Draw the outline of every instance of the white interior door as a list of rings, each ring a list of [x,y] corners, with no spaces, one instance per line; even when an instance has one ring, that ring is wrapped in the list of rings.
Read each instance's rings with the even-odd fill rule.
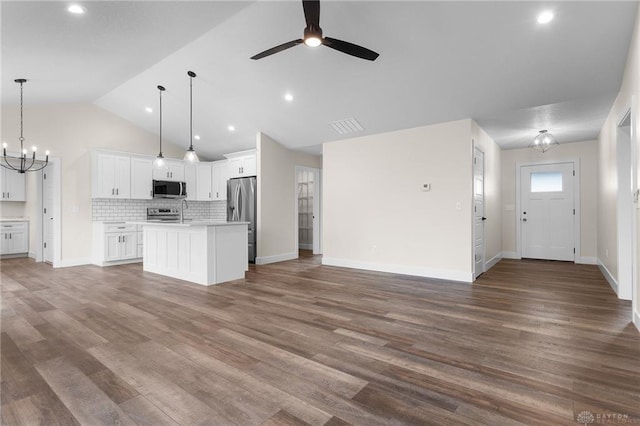
[[[522,257],[527,258],[568,261],[575,261],[574,232],[575,209],[574,202],[574,163],[559,163],[521,167],[521,186],[520,190],[521,204],[520,216]]]
[[[54,219],[54,192],[53,167],[56,167],[50,162],[47,167],[43,172],[43,226],[43,261],[46,262],[53,263],[54,259],[54,237],[53,225]]]
[[[484,222],[486,219],[484,216],[484,153],[476,147],[474,150],[474,278],[476,278],[485,271],[485,235]]]

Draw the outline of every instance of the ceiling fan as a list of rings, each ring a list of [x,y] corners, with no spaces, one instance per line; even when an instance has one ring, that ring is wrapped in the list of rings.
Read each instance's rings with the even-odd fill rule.
[[[344,41],[328,37],[323,37],[322,30],[319,25],[320,15],[320,4],[319,0],[302,0],[306,24],[303,38],[291,41],[269,49],[250,57],[255,60],[263,58],[290,48],[303,43],[308,46],[313,47],[323,45],[355,57],[373,61],[380,55],[369,49]]]

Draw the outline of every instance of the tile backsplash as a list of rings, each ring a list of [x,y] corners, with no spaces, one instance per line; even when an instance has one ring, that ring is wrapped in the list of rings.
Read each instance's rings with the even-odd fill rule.
[[[92,221],[127,221],[146,220],[146,209],[152,207],[159,207],[180,208],[181,200],[164,199],[142,200],[110,199],[92,199]],[[184,213],[185,218],[201,220],[217,220],[222,221],[226,220],[226,201],[188,201],[188,208],[185,208]]]

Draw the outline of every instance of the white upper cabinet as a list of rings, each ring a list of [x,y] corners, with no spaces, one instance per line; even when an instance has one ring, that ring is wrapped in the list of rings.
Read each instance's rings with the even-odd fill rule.
[[[228,167],[229,178],[253,176],[257,176],[256,151],[254,150],[249,150],[236,153],[224,155],[228,158],[227,168]]]
[[[131,161],[130,156],[95,152],[93,158],[94,173],[93,186],[93,198],[131,198]]]
[[[26,174],[0,167],[0,188],[2,191],[2,196],[1,201],[26,201]]]
[[[187,194],[186,199],[189,201],[193,201],[198,200],[197,195],[200,184],[197,177],[197,171],[198,165],[196,164],[184,163],[184,171],[185,177],[184,181],[186,184],[186,190]]]
[[[145,157],[131,157],[131,199],[153,199],[153,194],[152,179],[153,161],[151,158]]]
[[[223,160],[214,162],[212,166],[212,200],[222,201],[227,199],[227,194],[226,190],[227,186],[227,181],[229,177],[229,169],[227,160]]]
[[[212,200],[212,164],[201,163],[197,165],[197,180],[198,184],[197,193],[197,200],[202,201],[208,201]]]
[[[185,167],[183,162],[178,160],[165,160],[167,167],[161,170],[155,169],[153,171],[153,179],[158,180],[183,181],[185,181]]]

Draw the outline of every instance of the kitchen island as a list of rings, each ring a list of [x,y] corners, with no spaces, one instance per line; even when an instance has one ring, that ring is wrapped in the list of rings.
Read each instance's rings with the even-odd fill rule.
[[[142,221],[144,222],[127,222],[131,224],[142,225],[144,245],[143,262],[143,270],[203,285],[212,285],[243,278],[248,268],[248,222],[187,221],[179,223]]]

